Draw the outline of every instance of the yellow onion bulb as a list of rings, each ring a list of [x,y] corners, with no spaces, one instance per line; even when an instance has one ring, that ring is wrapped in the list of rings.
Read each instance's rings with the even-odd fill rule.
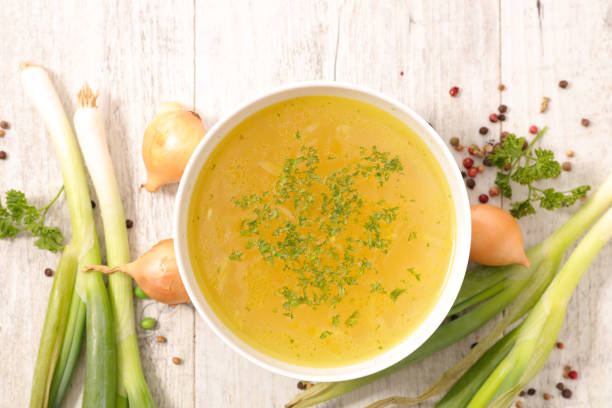
[[[167,102],[162,104],[160,111],[146,128],[142,145],[142,156],[147,172],[147,182],[141,186],[150,192],[156,192],[162,185],[179,182],[191,155],[205,134],[206,130],[199,115],[192,111],[186,109],[181,105],[175,102]]]

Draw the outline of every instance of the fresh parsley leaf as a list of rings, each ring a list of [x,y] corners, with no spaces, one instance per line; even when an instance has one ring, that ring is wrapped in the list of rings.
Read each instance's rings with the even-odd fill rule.
[[[40,208],[30,205],[24,193],[16,190],[10,190],[5,193],[6,208],[0,202],[0,239],[13,238],[17,236],[20,231],[26,231],[31,233],[37,239],[34,243],[38,248],[48,250],[52,252],[57,252],[63,249],[64,239],[60,230],[56,227],[50,227],[44,224],[45,217],[49,209],[59,196],[63,190],[63,186],[52,201],[44,207]]]
[[[501,192],[503,196],[507,198],[511,198],[512,196],[512,189],[510,183],[510,175],[506,173],[498,172],[497,173],[495,183],[500,189]]]
[[[338,314],[332,317],[332,325],[337,327],[339,324],[340,320],[340,316]]]
[[[516,218],[520,218],[527,215],[533,214],[536,212],[534,208],[529,199],[528,200],[513,202],[511,204],[511,208],[510,213]]]
[[[410,241],[415,240],[417,237],[417,233],[415,231],[411,231],[408,236],[407,240]]]
[[[390,294],[391,299],[395,302],[399,296],[403,294],[406,290],[405,288],[401,289],[399,288],[395,288]]]
[[[533,149],[533,145],[539,140],[546,130],[544,127],[530,143],[526,144],[526,138],[519,138],[512,134],[507,136],[501,145],[496,146],[492,154],[488,156],[488,161],[499,169],[494,183],[499,187],[503,197],[512,198],[512,181],[527,187],[528,195],[524,200],[512,202],[510,213],[517,218],[536,213],[533,202],[539,202],[540,207],[548,210],[552,210],[573,205],[575,201],[585,195],[591,187],[585,185],[566,192],[560,192],[553,188],[541,189],[533,184],[539,181],[557,178],[561,173],[561,168],[552,151],[540,148]]]

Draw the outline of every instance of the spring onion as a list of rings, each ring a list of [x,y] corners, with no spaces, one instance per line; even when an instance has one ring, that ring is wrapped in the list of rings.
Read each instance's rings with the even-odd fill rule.
[[[527,254],[531,263],[528,269],[518,265],[498,267],[481,267],[468,272],[459,295],[450,313],[455,314],[470,308],[463,315],[440,326],[434,334],[418,349],[409,356],[389,368],[368,376],[346,381],[330,383],[320,383],[297,395],[286,407],[307,407],[342,395],[400,370],[454,343],[483,325],[507,307],[510,306],[502,318],[485,338],[480,341],[458,364],[446,372],[440,380],[424,393],[409,401],[414,402],[423,401],[450,388],[489,349],[511,324],[519,319],[534,307],[556,274],[565,251],[612,203],[612,174],[575,214],[560,228],[548,238],[528,250]]]
[[[116,395],[116,350],[112,322],[112,311],[101,273],[77,274],[77,269],[89,264],[100,262],[100,254],[85,171],[77,143],[56,91],[46,71],[42,68],[25,62],[21,67],[21,78],[25,91],[42,117],[55,148],[62,174],[72,227],[72,241],[64,248],[56,274],[50,296],[35,368],[30,403],[31,408],[60,405],[79,353],[84,326],[87,326],[87,367],[83,400],[86,407],[110,407],[115,405]]]
[[[103,223],[106,248],[107,262],[110,267],[129,262],[130,258],[126,223],[118,186],[107,144],[103,121],[99,110],[96,105],[97,94],[93,94],[86,84],[78,94],[79,106],[74,116],[74,125],[83,156],[98,198]],[[134,310],[132,292],[132,280],[128,275],[117,273],[109,276],[109,290],[114,320],[114,326],[118,355],[118,380],[117,407],[125,407],[129,406],[145,408],[155,406],[142,371],[135,328]]]

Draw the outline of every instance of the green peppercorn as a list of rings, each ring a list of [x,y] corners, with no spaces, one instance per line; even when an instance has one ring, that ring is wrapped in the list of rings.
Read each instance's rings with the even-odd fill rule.
[[[140,324],[143,329],[145,329],[149,330],[154,328],[156,323],[155,319],[151,318],[152,317],[143,318]]]
[[[459,139],[456,137],[452,137],[450,140],[450,145],[454,147],[458,146],[459,144]]]
[[[143,299],[147,299],[148,297],[148,295],[144,292],[140,286],[137,286],[134,290],[134,295],[139,298]]]

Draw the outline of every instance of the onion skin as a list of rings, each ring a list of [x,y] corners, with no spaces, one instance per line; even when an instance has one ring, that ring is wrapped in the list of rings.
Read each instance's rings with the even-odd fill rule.
[[[141,186],[150,192],[156,192],[162,185],[179,182],[189,159],[195,149],[205,134],[206,130],[198,114],[192,111],[184,109],[181,105],[175,102],[166,102],[160,107],[160,111],[146,128],[142,146],[142,156],[147,172],[147,182]]]
[[[485,204],[471,205],[472,232],[470,256],[471,260],[483,265],[494,266],[500,266],[514,264],[519,264],[529,268],[530,263],[529,259],[525,253],[521,229],[515,218],[508,212],[498,207]]]
[[[85,270],[94,270],[106,273],[122,272],[131,276],[148,296],[160,302],[173,305],[177,304],[186,303],[190,301],[185,288],[181,280],[174,251],[173,239],[166,239],[159,242],[133,262],[112,268],[104,266],[87,266]]]

